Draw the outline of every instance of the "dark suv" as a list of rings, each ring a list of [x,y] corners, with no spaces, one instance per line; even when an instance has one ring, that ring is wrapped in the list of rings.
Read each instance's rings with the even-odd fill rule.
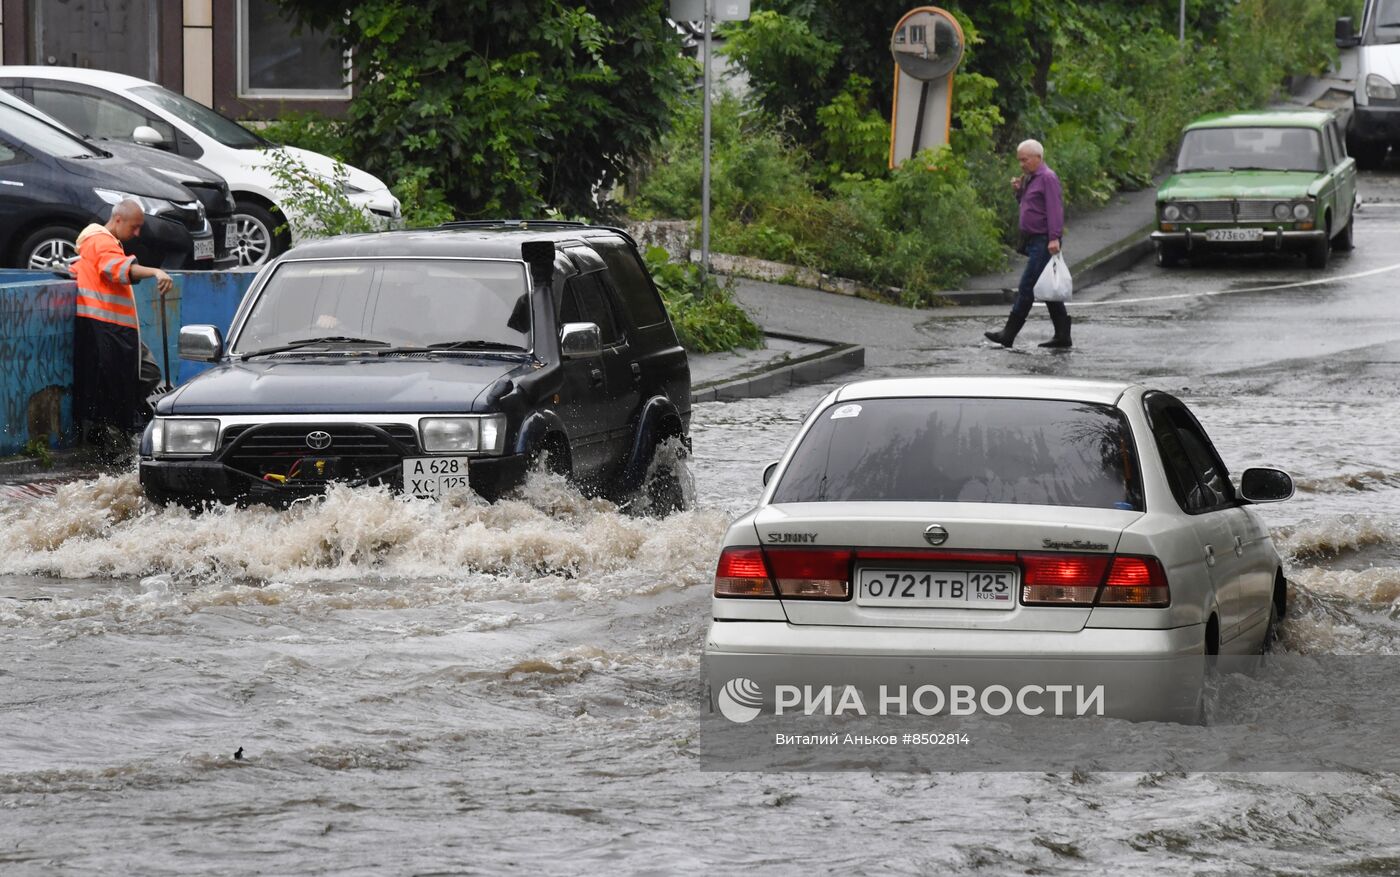
[[[690,417],[689,363],[633,240],[621,230],[570,222],[458,222],[438,229],[346,236],[298,245],[264,269],[235,312],[227,343],[214,326],[185,326],[180,333],[181,357],[218,364],[162,398],[141,443],[140,482],[153,501],[290,499],[321,491],[330,480],[359,485],[386,484],[417,496],[433,497],[466,485],[490,499],[520,482],[538,458],[592,492],[620,499],[643,496],[659,511],[677,507]]]

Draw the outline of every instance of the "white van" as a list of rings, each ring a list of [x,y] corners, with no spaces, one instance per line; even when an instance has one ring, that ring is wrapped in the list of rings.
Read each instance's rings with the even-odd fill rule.
[[[1351,17],[1338,18],[1336,25],[1336,43],[1339,48],[1358,48],[1358,65],[1354,96],[1354,110],[1348,130],[1348,149],[1362,168],[1375,167],[1384,161],[1388,147],[1400,143],[1400,0],[1366,0],[1360,30],[1356,31]]]
[[[328,156],[292,147],[277,147],[243,126],[188,97],[143,79],[107,71],[59,66],[0,66],[0,88],[30,103],[84,136],[100,139],[129,140],[189,157],[226,178],[235,201],[236,248],[240,265],[261,265],[285,250],[294,240],[278,213],[286,208],[272,171],[274,158],[268,149],[284,149],[313,172],[333,179],[337,162]],[[400,203],[382,181],[362,170],[345,165],[344,191],[350,200],[385,229],[402,225]]]

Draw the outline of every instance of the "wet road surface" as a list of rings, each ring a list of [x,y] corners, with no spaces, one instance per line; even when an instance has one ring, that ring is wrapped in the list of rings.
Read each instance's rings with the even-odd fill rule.
[[[696,509],[659,522],[630,516],[541,477],[516,500],[499,503],[405,501],[380,492],[340,490],[288,510],[223,509],[199,515],[147,506],[131,474],[0,484],[0,871],[6,874],[610,872],[939,873],[1392,873],[1400,868],[1400,779],[1385,773],[1266,774],[1122,773],[762,774],[701,771],[693,746],[704,701],[700,659],[717,543],[727,523],[758,496],[763,463],[778,456],[800,419],[829,387],[807,387],[777,398],[697,406],[693,431]],[[1060,354],[1034,348],[1051,330],[1039,308],[1012,352],[977,343],[1005,309],[914,312],[843,300],[840,320],[800,292],[778,301],[754,291],[755,310],[785,308],[828,327],[817,335],[869,334],[882,341],[865,376],[1010,373],[1141,379],[1190,403],[1232,469],[1275,464],[1295,474],[1299,496],[1263,511],[1288,562],[1294,612],[1283,627],[1283,647],[1302,654],[1400,652],[1394,607],[1400,595],[1400,295],[1400,179],[1364,175],[1355,250],[1315,273],[1290,256],[1218,260],[1164,272],[1148,264],[1086,292],[1074,308],[1076,349]]]

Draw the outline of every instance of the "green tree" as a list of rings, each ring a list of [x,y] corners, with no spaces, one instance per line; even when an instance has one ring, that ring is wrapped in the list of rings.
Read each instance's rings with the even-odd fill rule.
[[[356,95],[342,129],[347,160],[392,181],[416,173],[461,216],[537,215],[546,208],[593,217],[601,212],[597,193],[605,193],[655,144],[669,123],[673,102],[694,75],[694,64],[681,56],[679,35],[664,17],[664,0],[519,0],[509,3],[467,0],[277,0],[302,23],[331,29],[353,53]]]

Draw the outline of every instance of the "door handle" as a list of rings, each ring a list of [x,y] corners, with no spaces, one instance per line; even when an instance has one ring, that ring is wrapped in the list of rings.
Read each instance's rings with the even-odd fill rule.
[[[639,362],[634,361],[630,363],[630,368],[633,378],[634,383],[640,382],[641,376],[641,367]]]
[[[1234,549],[1236,556],[1242,556],[1244,552],[1242,539],[1239,536],[1235,536],[1234,541],[1235,544]]]
[[[595,368],[590,369],[590,375],[591,383],[596,386],[602,386],[604,378],[604,373],[601,369]]]
[[[1215,552],[1212,544],[1208,544],[1204,546],[1206,562],[1208,566],[1214,566],[1216,563]]]

